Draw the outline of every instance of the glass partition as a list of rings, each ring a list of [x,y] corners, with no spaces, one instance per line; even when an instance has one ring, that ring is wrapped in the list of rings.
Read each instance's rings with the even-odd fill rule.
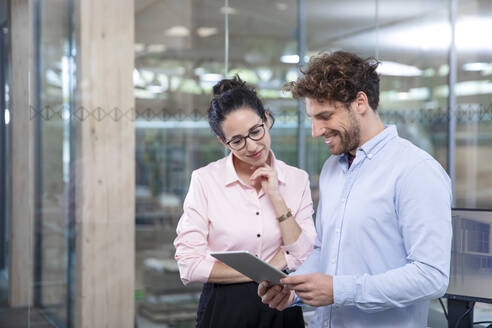
[[[71,138],[70,115],[74,79],[73,70],[73,50],[71,42],[72,26],[70,1],[56,1],[56,5],[51,1],[40,1],[35,6],[35,32],[34,37],[35,65],[34,74],[36,89],[35,100],[31,109],[35,127],[35,180],[34,266],[33,303],[30,321],[35,322],[40,316],[60,327],[71,326],[72,300],[70,291],[72,280],[69,262],[72,257],[71,248],[73,238],[70,233],[71,230],[69,192]]]
[[[365,57],[376,56],[377,46],[377,35],[375,31],[376,20],[376,1],[336,1],[305,1],[306,11],[306,52],[308,57],[324,52],[331,52],[339,50],[351,51]],[[310,174],[313,202],[317,206],[319,195],[319,177],[323,164],[330,155],[328,148],[321,138],[312,138],[311,120],[307,117],[305,123],[306,171]]]
[[[291,165],[297,165],[297,102],[292,99],[290,95],[282,91],[282,87],[286,82],[296,78],[298,73],[297,38],[296,34],[297,24],[297,1],[291,0],[267,3],[260,1],[246,1],[234,0],[230,2],[229,45],[229,76],[237,74],[256,87],[258,93],[264,104],[275,116],[275,124],[271,132],[272,138],[272,148],[277,158]]]
[[[456,31],[457,71],[457,80],[455,86],[456,97],[457,101],[456,156],[455,203],[456,207],[472,209],[492,209],[492,147],[492,104],[491,100],[492,90],[491,76],[492,72],[492,49],[489,32],[492,27],[492,8],[489,1],[483,0],[475,0],[473,1],[460,1],[457,14]],[[492,304],[476,303],[474,311],[474,321],[492,321]],[[481,260],[490,263],[492,259],[489,253],[488,256],[483,256]],[[480,270],[490,276],[490,269]]]
[[[192,171],[224,155],[223,149],[209,130],[206,113],[211,96],[212,86],[224,76],[224,13],[223,3],[215,1],[174,0],[163,2],[135,2],[135,59],[134,84],[136,107],[136,215],[136,266],[135,271],[136,322],[139,327],[166,327],[170,326],[193,327],[202,284],[183,286],[175,259],[173,241],[176,235],[176,226],[182,212],[182,203],[186,194]]]
[[[223,151],[208,128],[206,114],[212,85],[224,77],[227,63],[227,77],[237,74],[256,87],[266,105],[276,116],[272,146],[278,157],[292,165],[297,165],[298,104],[290,96],[280,91],[283,83],[297,78],[299,66],[297,24],[297,1],[268,3],[229,1],[229,7],[225,7],[225,2],[189,1],[178,11],[173,4],[136,4],[136,47],[135,94],[137,98],[137,267],[138,320],[147,324],[192,323],[199,287],[188,289],[180,285],[175,264],[170,264],[174,250],[171,245],[191,171],[223,156]],[[384,122],[397,125],[400,134],[431,154],[447,169],[448,165],[448,123],[450,14],[448,1],[385,1],[307,1],[305,18],[307,57],[324,51],[347,50],[366,57],[372,56],[380,61],[381,87],[379,111]],[[456,197],[458,203],[489,204],[487,141],[489,108],[487,82],[489,61],[479,51],[466,53],[476,65],[467,65],[466,76],[475,76],[481,99],[470,102],[470,83],[460,86],[461,68],[458,77],[458,117],[458,125],[456,153],[457,174]],[[305,168],[310,174],[313,199],[317,205],[319,171],[330,154],[322,140],[311,138],[310,120],[305,120]],[[176,290],[167,291],[165,285],[160,292],[152,290],[150,273],[159,278],[172,271]],[[462,17],[487,13],[487,6],[478,0],[459,8]],[[174,302],[173,297],[183,301],[179,304],[188,311],[185,319],[175,319],[166,312],[168,302]],[[225,13],[228,17],[229,48],[225,49]],[[152,18],[167,16],[158,12],[166,7],[174,15],[167,20]],[[438,308],[434,313],[441,319]],[[460,58],[460,67],[466,62]]]
[[[9,51],[9,42],[7,6],[7,1],[0,1],[0,13],[4,13],[0,18],[0,311],[8,309],[8,211],[8,185],[8,166],[9,146],[8,138],[9,134],[10,112],[10,105],[9,90],[11,85],[10,76],[10,66],[8,53]]]
[[[179,1],[157,2],[147,6],[137,3],[135,9],[135,40],[136,62],[134,76],[136,103],[136,159],[137,169],[136,194],[136,275],[137,323],[142,327],[174,325],[194,327],[197,304],[201,288],[200,283],[183,286],[174,257],[173,243],[177,223],[182,213],[182,206],[192,171],[224,156],[224,149],[209,128],[207,114],[213,85],[223,78],[238,75],[247,82],[255,86],[266,107],[272,111],[276,119],[272,132],[272,146],[278,158],[295,165],[297,160],[297,125],[296,102],[281,92],[282,85],[297,73],[296,64],[288,58],[296,53],[296,1],[290,0],[279,4],[267,4],[257,1],[229,1],[229,7],[219,1]],[[224,62],[226,13],[228,17],[228,47],[227,69]]]
[[[448,73],[447,56],[448,46],[445,41],[432,39],[442,39],[449,29],[447,1],[420,2],[392,1],[347,1],[313,2],[307,2],[308,54],[315,54],[320,52],[342,50],[354,52],[364,57],[372,57],[380,61],[378,72],[381,76],[379,113],[386,124],[397,124],[399,135],[408,139],[431,154],[446,168],[447,154],[447,93],[443,91],[447,85]],[[307,159],[313,158],[320,151],[315,145],[324,148],[320,141],[314,141],[309,139],[310,127],[306,131],[307,139]],[[320,171],[323,160],[319,160],[319,164],[307,168],[313,177]],[[328,15],[327,19],[321,20],[320,15]]]
[[[71,327],[72,323],[73,304],[71,290],[73,283],[73,257],[71,251],[73,238],[71,234],[69,180],[71,141],[70,114],[74,79],[73,70],[74,66],[71,39],[73,29],[71,1],[36,1],[17,7],[17,19],[24,18],[32,20],[27,26],[32,27],[32,31],[27,32],[22,41],[9,38],[11,2],[0,1],[1,34],[0,41],[1,89],[0,130],[1,136],[0,199],[0,327],[14,327],[39,326]],[[26,85],[17,84],[18,94],[24,87],[26,96],[31,95],[27,116],[33,125],[24,125],[33,131],[25,131],[27,138],[31,137],[33,142],[32,153],[25,157],[30,161],[29,167],[33,169],[32,181],[15,182],[33,185],[33,199],[29,200],[27,194],[21,203],[32,206],[33,220],[32,228],[27,231],[16,231],[16,236],[26,239],[25,249],[30,250],[22,255],[26,265],[32,260],[33,267],[32,274],[26,274],[29,280],[20,282],[28,289],[27,298],[20,299],[9,282],[7,267],[9,263],[7,250],[12,234],[5,233],[9,230],[9,204],[20,204],[9,201],[8,184],[12,182],[8,166],[19,164],[9,162],[11,117],[23,110],[19,105],[11,112],[12,101],[11,76],[12,64],[20,65],[18,58],[11,58],[10,50],[14,42],[23,42],[32,41],[27,47],[32,54],[33,69],[27,72]],[[16,300],[9,299],[9,292],[11,297],[16,294]],[[23,190],[30,189],[23,184]]]
[[[491,209],[492,205],[492,149],[492,104],[491,100],[492,90],[491,78],[492,74],[492,48],[488,31],[492,28],[492,8],[489,1],[471,1],[461,2],[458,10],[456,30],[457,65],[457,79],[455,87],[457,99],[456,163],[455,199],[457,207]]]
[[[173,243],[192,171],[224,156],[225,152],[208,126],[207,113],[213,85],[221,79],[237,74],[256,88],[266,107],[273,112],[276,122],[272,130],[272,148],[278,158],[291,165],[298,166],[298,154],[305,150],[305,169],[310,175],[313,200],[318,203],[318,179],[323,163],[330,155],[323,140],[311,138],[311,121],[305,120],[305,143],[298,148],[298,103],[281,90],[284,83],[296,79],[299,73],[298,0],[268,2],[262,1],[171,0],[167,1],[135,1],[135,68],[133,74],[135,102],[135,111],[124,114],[135,121],[136,211],[135,313],[137,327],[193,327],[201,288],[200,284],[182,285],[174,255]],[[379,111],[384,122],[397,125],[399,133],[434,156],[447,169],[449,165],[448,127],[450,14],[449,1],[356,0],[352,1],[304,0],[306,32],[306,57],[325,51],[346,50],[380,60],[381,88]],[[32,285],[32,307],[14,310],[31,323],[47,322],[58,327],[73,327],[74,246],[73,197],[70,183],[74,137],[72,125],[73,95],[76,53],[73,44],[73,1],[34,1],[34,32],[32,49],[35,60],[35,70],[30,73],[36,87],[31,117],[35,123],[35,217],[32,245],[34,260],[33,280],[25,283]],[[456,94],[455,205],[464,208],[492,208],[492,105],[491,101],[492,47],[487,33],[491,28],[492,9],[488,0],[459,1],[456,28],[457,71]],[[8,225],[7,190],[9,120],[8,1],[0,1],[0,87],[0,156],[0,327],[8,310]],[[432,303],[428,326],[441,327],[444,319],[439,303]],[[491,320],[492,309],[489,305],[476,304],[475,319]]]

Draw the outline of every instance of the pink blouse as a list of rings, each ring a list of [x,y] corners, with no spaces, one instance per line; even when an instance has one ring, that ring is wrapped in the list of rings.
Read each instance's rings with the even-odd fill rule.
[[[189,189],[183,205],[184,212],[177,226],[177,238],[173,241],[176,248],[175,258],[178,264],[181,278],[184,284],[192,282],[207,282],[213,266],[217,260],[208,254],[213,251],[223,251],[246,250],[267,262],[272,259],[280,248],[284,253],[288,268],[293,271],[303,262],[312,250],[316,233],[312,219],[313,209],[308,174],[304,171],[277,160],[271,152],[273,167],[277,172],[279,183],[279,191],[302,231],[299,237],[293,244],[283,245],[278,221],[269,197],[261,189],[258,194],[255,189],[241,181],[234,168],[232,154],[197,170],[192,173]]]

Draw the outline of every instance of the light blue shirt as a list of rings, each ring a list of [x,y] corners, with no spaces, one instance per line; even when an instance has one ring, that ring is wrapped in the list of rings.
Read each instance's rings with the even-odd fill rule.
[[[452,232],[451,221],[451,205],[452,197],[450,179],[440,164],[428,154],[408,141],[399,137],[395,126],[389,126],[358,149],[352,165],[349,169],[347,155],[332,156],[325,162],[320,177],[320,200],[316,217],[317,237],[313,252],[294,275],[317,272],[333,275],[334,305],[318,307],[309,327],[393,327],[426,327],[430,299],[442,296],[448,288]],[[303,303],[296,295],[295,304]]]

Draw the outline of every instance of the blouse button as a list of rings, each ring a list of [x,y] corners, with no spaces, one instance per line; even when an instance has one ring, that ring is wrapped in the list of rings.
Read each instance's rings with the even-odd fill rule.
[[[257,234],[258,239],[260,237],[262,236],[259,234]]]
[[[256,211],[256,215],[259,215],[261,213],[257,212]]]
[[[289,255],[290,254],[289,251],[286,251],[286,254]]]

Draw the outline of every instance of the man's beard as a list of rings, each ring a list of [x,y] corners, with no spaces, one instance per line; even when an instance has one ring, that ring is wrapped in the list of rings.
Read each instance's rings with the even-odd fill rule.
[[[340,150],[339,154],[348,153],[354,150],[359,146],[360,142],[360,127],[359,123],[353,114],[349,111],[349,125],[348,129],[344,129],[338,132],[341,141]]]

